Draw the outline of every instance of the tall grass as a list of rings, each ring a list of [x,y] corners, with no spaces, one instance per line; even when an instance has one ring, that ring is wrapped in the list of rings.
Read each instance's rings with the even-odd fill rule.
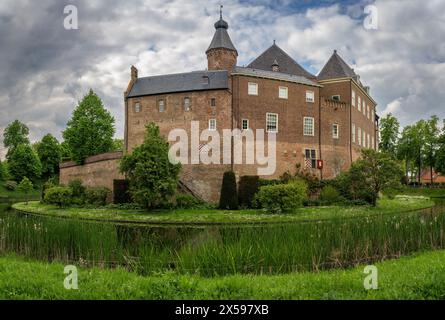
[[[359,263],[370,262],[405,255],[416,251],[445,248],[444,230],[445,222],[444,206],[439,206],[433,211],[427,210],[400,215],[387,215],[355,219],[337,219],[327,221],[256,227],[202,227],[198,228],[184,227],[145,227],[30,216],[9,212],[0,213],[0,253],[13,252],[35,258],[46,260],[55,260],[83,265],[110,267],[120,265],[143,274],[171,270],[181,273],[197,273],[208,276],[241,273],[280,273],[348,267]]]

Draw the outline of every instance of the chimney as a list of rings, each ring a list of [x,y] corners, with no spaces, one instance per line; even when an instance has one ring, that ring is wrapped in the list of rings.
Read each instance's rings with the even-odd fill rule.
[[[135,81],[136,80],[138,79],[138,69],[132,65],[131,68],[131,80]]]

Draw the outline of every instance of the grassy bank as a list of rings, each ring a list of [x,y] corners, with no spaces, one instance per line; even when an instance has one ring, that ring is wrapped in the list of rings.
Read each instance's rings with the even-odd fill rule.
[[[260,210],[246,210],[232,211],[211,209],[187,210],[177,210],[165,211],[161,210],[148,212],[140,210],[129,210],[110,208],[75,208],[73,207],[61,209],[53,205],[42,204],[38,202],[32,202],[28,204],[20,203],[13,205],[13,208],[31,213],[43,215],[82,219],[105,220],[117,222],[158,223],[163,223],[182,224],[189,223],[193,224],[206,223],[248,223],[309,221],[342,218],[361,217],[396,213],[431,207],[435,204],[432,200],[425,198],[405,198],[399,199],[381,199],[376,207],[366,206],[352,206],[348,207],[340,206],[310,207],[300,208],[289,213],[283,214],[273,214]]]
[[[139,276],[122,269],[108,270],[79,268],[79,289],[70,291],[63,288],[64,272],[64,264],[49,264],[29,261],[13,256],[0,258],[0,299],[445,299],[445,251],[436,251],[376,264],[378,271],[378,290],[364,290],[363,285],[364,275],[362,266],[347,270],[328,271],[317,273],[297,273],[285,275],[263,275],[259,276],[247,275],[236,275],[224,277],[204,278],[197,276],[181,276],[170,274],[147,277]]]
[[[38,188],[34,189],[31,193],[27,195],[22,192],[16,190],[14,191],[9,190],[4,187],[4,182],[0,180],[0,200],[22,200],[30,199],[35,200],[40,198],[40,188]]]
[[[433,188],[419,188],[405,187],[402,192],[404,194],[409,195],[420,196],[424,196],[436,198],[445,198],[445,189]]]

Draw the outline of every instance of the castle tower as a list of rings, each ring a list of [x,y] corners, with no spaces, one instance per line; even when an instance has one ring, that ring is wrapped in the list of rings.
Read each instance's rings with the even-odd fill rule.
[[[225,70],[232,71],[235,66],[236,66],[238,53],[231,40],[229,35],[227,31],[228,27],[228,23],[222,19],[222,11],[221,9],[220,14],[220,20],[216,22],[214,26],[216,30],[214,36],[210,45],[206,52],[208,61],[208,70]]]

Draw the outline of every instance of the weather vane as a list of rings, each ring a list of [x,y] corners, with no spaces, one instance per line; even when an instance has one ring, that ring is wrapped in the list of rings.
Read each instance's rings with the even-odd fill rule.
[[[223,5],[220,5],[220,17],[222,20],[222,13]]]

